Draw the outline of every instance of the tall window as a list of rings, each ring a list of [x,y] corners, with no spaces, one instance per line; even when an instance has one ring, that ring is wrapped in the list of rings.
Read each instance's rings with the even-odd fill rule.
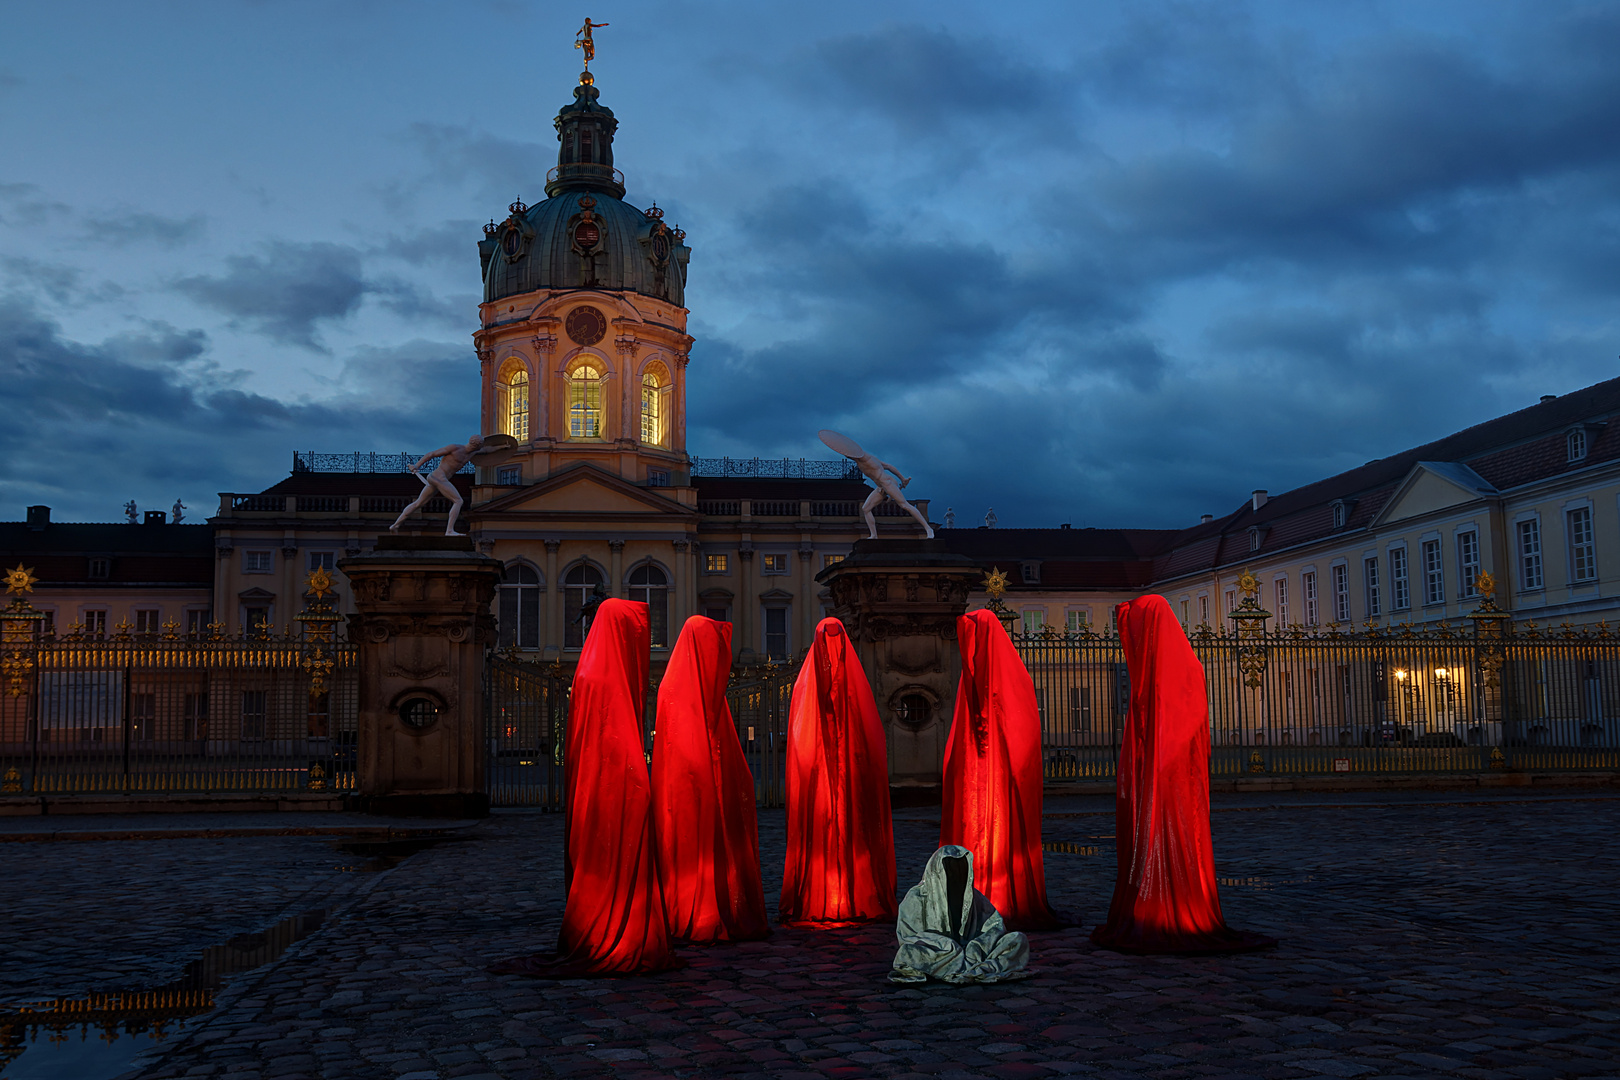
[[[1381,615],[1379,572],[1378,558],[1375,556],[1364,559],[1364,579],[1366,612],[1369,619]]]
[[[1480,562],[1478,532],[1474,531],[1466,531],[1457,533],[1458,562],[1461,581],[1460,597],[1471,598],[1477,595],[1476,581],[1480,571]]]
[[[1424,587],[1424,600],[1426,605],[1440,604],[1445,602],[1443,580],[1443,568],[1440,542],[1436,539],[1422,542],[1421,552]]]
[[[263,690],[242,690],[241,695],[241,739],[261,739],[266,737],[267,719],[267,692]]]
[[[605,587],[603,575],[594,567],[588,564],[579,564],[566,573],[563,583],[564,594],[565,646],[571,648],[582,647],[587,629],[586,624],[588,617],[581,617],[586,605],[591,602],[597,586]]]
[[[641,407],[641,440],[644,444],[665,448],[669,447],[670,382],[667,373],[661,364],[653,363],[642,376]]]
[[[663,570],[652,564],[644,564],[631,571],[628,581],[630,600],[648,603],[651,629],[651,647],[668,647],[668,579]]]
[[[1336,564],[1331,569],[1333,588],[1333,603],[1334,621],[1347,623],[1350,619],[1348,568],[1346,564]]]
[[[1569,433],[1567,440],[1568,462],[1577,462],[1585,459],[1587,452],[1587,442],[1586,433],[1582,430],[1577,430]]]
[[[602,372],[590,363],[582,363],[575,368],[569,378],[569,437],[576,439],[597,439],[602,437]]]
[[[1209,598],[1206,594],[1198,596],[1200,620],[1200,625],[1209,625]]]
[[[1076,634],[1084,632],[1088,626],[1088,612],[1084,609],[1068,609],[1065,614],[1067,633]],[[1183,601],[1183,620],[1185,623],[1186,613],[1186,601]]]
[[[1035,608],[1033,609],[1026,609],[1021,612],[1021,630],[1024,635],[1037,635],[1044,629],[1046,616],[1045,608]]]
[[[137,740],[148,741],[155,739],[156,694],[151,692],[130,693],[129,706],[132,737]]]
[[[1521,574],[1521,588],[1529,591],[1543,588],[1543,573],[1539,519],[1532,518],[1518,523],[1517,528],[1519,555]]]
[[[496,418],[499,431],[512,436],[521,442],[529,439],[529,377],[527,369],[521,360],[512,357],[503,366],[497,386]]]
[[[136,609],[135,614],[135,633],[143,635],[157,635],[160,631],[160,612],[155,609]]]
[[[1302,572],[1302,591],[1304,599],[1305,615],[1305,625],[1313,627],[1319,624],[1319,616],[1318,597],[1316,572]]]
[[[1591,508],[1586,507],[1570,510],[1567,515],[1568,533],[1570,548],[1570,562],[1571,580],[1575,582],[1591,581],[1596,579],[1595,551]]]
[[[1276,626],[1281,627],[1289,625],[1289,601],[1288,582],[1287,577],[1274,580],[1274,606],[1277,619]]]
[[[312,572],[318,569],[324,569],[330,572],[335,568],[335,551],[309,551],[307,555],[307,569]]]
[[[84,611],[84,634],[91,637],[100,638],[106,636],[107,622],[107,610],[92,609]]]
[[[766,655],[771,659],[788,659],[789,640],[788,635],[789,609],[785,607],[765,608],[764,630]]]
[[[1410,609],[1410,596],[1407,549],[1403,546],[1389,549],[1392,584],[1392,610],[1401,611]]]
[[[529,649],[540,647],[541,575],[535,567],[526,563],[516,562],[505,568],[499,594],[499,612],[498,625],[500,645]]]

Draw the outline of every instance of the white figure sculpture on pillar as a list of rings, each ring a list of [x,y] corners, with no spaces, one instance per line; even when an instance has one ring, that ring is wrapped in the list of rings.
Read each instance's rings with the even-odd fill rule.
[[[464,445],[449,445],[425,454],[408,470],[424,484],[421,494],[401,512],[398,518],[390,527],[390,531],[397,531],[405,520],[437,493],[441,493],[452,502],[445,532],[446,536],[466,535],[457,532],[455,527],[463,504],[463,498],[451,479],[485,443],[482,437],[474,434]],[[441,457],[440,464],[426,477],[422,477],[419,470],[433,457]]]
[[[893,466],[866,452],[851,439],[835,431],[824,429],[818,432],[821,441],[830,448],[853,461],[859,470],[875,484],[878,489],[871,493],[862,505],[862,513],[869,528],[869,538],[876,539],[878,535],[873,510],[887,498],[892,500],[923,526],[926,538],[932,539],[934,535],[932,527],[920,511],[903,497],[900,489],[909,484],[910,479]]]
[[[463,445],[449,445],[426,453],[408,470],[423,483],[423,490],[416,500],[406,507],[390,527],[390,531],[397,531],[404,522],[437,492],[448,498],[451,504],[445,536],[464,536],[455,529],[464,501],[451,478],[469,462],[481,467],[497,465],[512,456],[517,448],[517,440],[509,435],[500,434],[484,436],[474,435]],[[420,473],[420,468],[435,456],[441,459],[437,468],[425,478]]]

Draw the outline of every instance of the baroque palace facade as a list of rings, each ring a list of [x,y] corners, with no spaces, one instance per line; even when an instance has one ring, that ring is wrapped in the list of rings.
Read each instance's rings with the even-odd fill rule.
[[[692,345],[683,298],[689,253],[683,230],[664,222],[662,210],[627,204],[622,174],[612,165],[616,120],[587,73],[555,120],[560,152],[539,204],[512,203],[505,221],[487,225],[479,248],[485,291],[475,343],[482,376],[481,431],[513,435],[519,452],[498,467],[470,470],[456,478],[468,504],[462,519],[478,548],[507,564],[497,610],[502,644],[545,659],[566,659],[582,644],[581,608],[597,594],[646,601],[651,607],[656,664],[687,616],[701,614],[732,622],[738,659],[786,658],[805,649],[827,602],[813,576],[867,534],[857,509],[870,490],[846,462],[694,462],[686,448],[686,373]],[[287,630],[302,600],[303,575],[367,548],[420,487],[401,457],[295,455],[293,474],[265,492],[223,495],[216,518],[216,601],[222,622]],[[445,501],[440,499],[406,530],[443,531]],[[916,526],[889,513],[879,527],[885,534],[906,535]]]

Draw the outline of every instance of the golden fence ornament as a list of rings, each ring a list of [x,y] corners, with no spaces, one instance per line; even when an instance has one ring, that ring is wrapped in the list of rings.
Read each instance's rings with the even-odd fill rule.
[[[1250,688],[1260,688],[1263,684],[1263,677],[1267,667],[1266,622],[1272,615],[1261,608],[1258,601],[1259,583],[1247,567],[1235,583],[1244,595],[1239,607],[1228,615],[1234,626],[1233,631],[1237,646],[1240,672],[1243,676],[1244,685]]]

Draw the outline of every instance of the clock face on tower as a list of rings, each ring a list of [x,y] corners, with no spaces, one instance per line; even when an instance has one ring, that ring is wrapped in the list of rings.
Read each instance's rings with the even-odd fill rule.
[[[577,344],[584,346],[594,345],[605,336],[607,329],[607,322],[604,314],[594,307],[589,305],[576,308],[570,312],[565,321],[565,330],[569,338]]]

